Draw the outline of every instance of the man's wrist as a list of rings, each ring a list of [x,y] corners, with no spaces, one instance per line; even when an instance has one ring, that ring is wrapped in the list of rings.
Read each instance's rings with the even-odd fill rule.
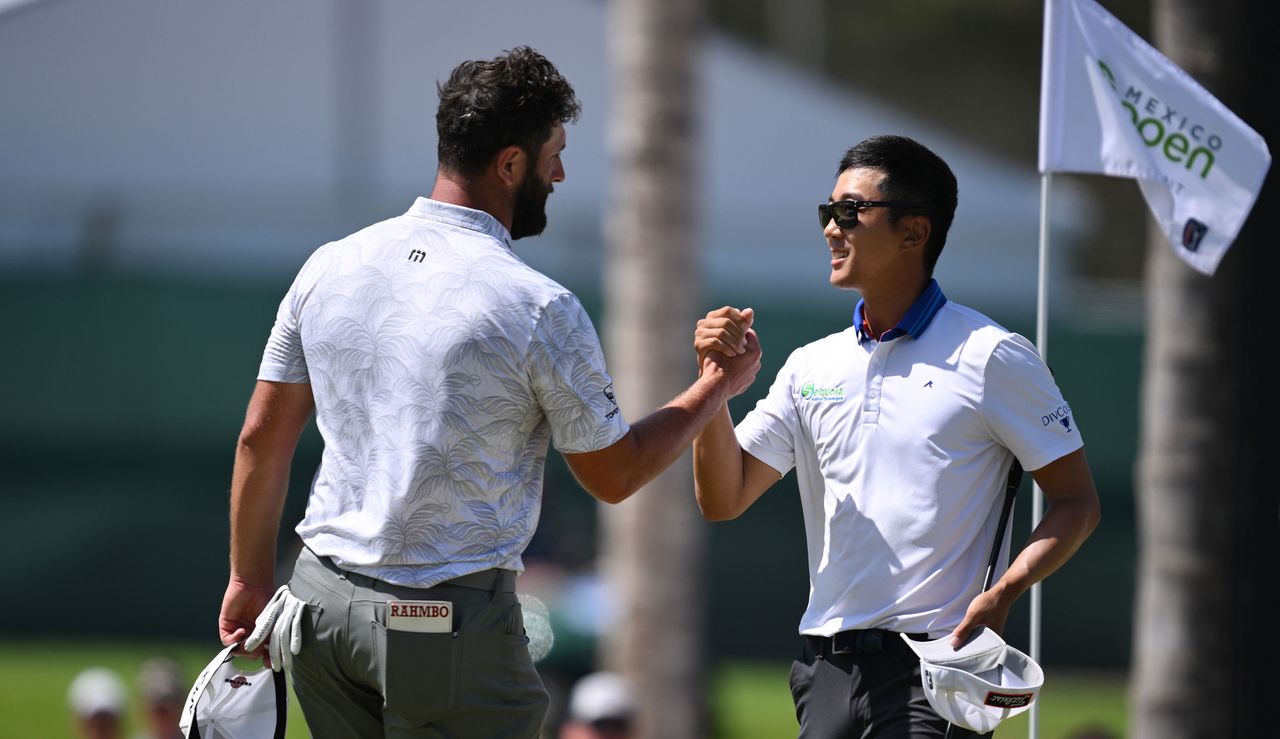
[[[702,385],[708,401],[713,405],[717,407],[726,403],[731,396],[730,379],[725,369],[714,363],[704,363],[703,368],[694,386]]]
[[[233,572],[230,577],[230,583],[231,585],[243,590],[274,592],[276,588],[274,582],[274,576],[248,576],[239,573]]]
[[[1002,578],[990,587],[990,592],[994,595],[1002,608],[1010,608],[1025,590],[1018,584],[1010,583],[1006,578]]]

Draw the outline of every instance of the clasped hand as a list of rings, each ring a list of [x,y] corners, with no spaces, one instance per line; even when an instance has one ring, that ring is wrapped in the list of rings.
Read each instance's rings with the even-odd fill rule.
[[[705,374],[711,365],[718,367],[729,375],[733,383],[731,395],[738,395],[752,384],[760,366],[761,348],[758,337],[752,327],[755,312],[750,307],[741,310],[728,306],[707,313],[705,318],[699,320],[695,331],[694,346],[698,359],[700,375]]]

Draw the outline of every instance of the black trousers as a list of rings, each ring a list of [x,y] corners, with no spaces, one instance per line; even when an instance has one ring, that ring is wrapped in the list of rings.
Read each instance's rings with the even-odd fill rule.
[[[968,739],[981,736],[955,725],[947,735],[948,723],[931,708],[923,692],[918,658],[896,633],[878,630],[841,632],[833,637],[805,637],[800,657],[793,663],[790,675],[790,687],[800,725],[799,739]]]

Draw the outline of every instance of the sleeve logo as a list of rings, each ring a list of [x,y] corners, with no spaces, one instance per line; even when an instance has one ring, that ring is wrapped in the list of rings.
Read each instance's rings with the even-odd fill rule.
[[[612,382],[601,391],[610,405],[611,410],[604,415],[608,419],[613,419],[620,412],[613,389]]]
[[[1047,427],[1056,422],[1062,426],[1068,433],[1072,432],[1071,410],[1069,406],[1064,405],[1055,409],[1048,414],[1041,417],[1043,427]]]

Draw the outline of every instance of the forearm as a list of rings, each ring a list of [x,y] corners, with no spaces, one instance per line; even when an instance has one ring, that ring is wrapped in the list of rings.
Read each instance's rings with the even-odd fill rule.
[[[623,487],[623,499],[645,485],[673,463],[690,444],[699,431],[724,407],[729,395],[728,385],[713,374],[704,374],[689,388],[664,406],[633,425],[630,435],[632,450],[619,477],[625,481]]]
[[[742,450],[738,442],[727,406],[722,406],[717,413],[693,442],[693,465],[696,497],[700,510],[706,519],[715,521],[731,519],[741,514],[746,507],[742,501],[745,479]]]
[[[744,391],[751,383],[759,369],[761,350],[755,333],[747,329],[743,349],[731,358],[716,354],[714,358],[704,359],[699,377],[692,386],[661,408],[633,425],[624,437],[609,447],[591,452],[566,453],[565,458],[579,483],[596,498],[607,503],[620,503],[653,479],[678,458],[707,423],[722,410],[729,399]]]
[[[253,442],[242,438],[237,447],[231,493],[231,545],[230,550],[231,578],[254,587],[269,587],[273,585],[276,555],[276,540],[287,491],[293,447],[257,449]]]
[[[1099,516],[1096,498],[1082,496],[1060,498],[1050,502],[1043,518],[1033,531],[1026,545],[993,588],[1004,603],[1011,604],[1034,585],[1049,576],[1071,558],[1097,526]]]
[[[1023,593],[1058,569],[1075,553],[1096,527],[1100,519],[1100,503],[1082,448],[1032,472],[1034,477],[1044,494],[1048,505],[1045,515],[1032,533],[1027,543],[1002,576],[990,589],[976,596],[970,604],[962,621],[953,632],[952,645],[958,647],[977,626],[984,625],[1001,632],[1013,604]]]

